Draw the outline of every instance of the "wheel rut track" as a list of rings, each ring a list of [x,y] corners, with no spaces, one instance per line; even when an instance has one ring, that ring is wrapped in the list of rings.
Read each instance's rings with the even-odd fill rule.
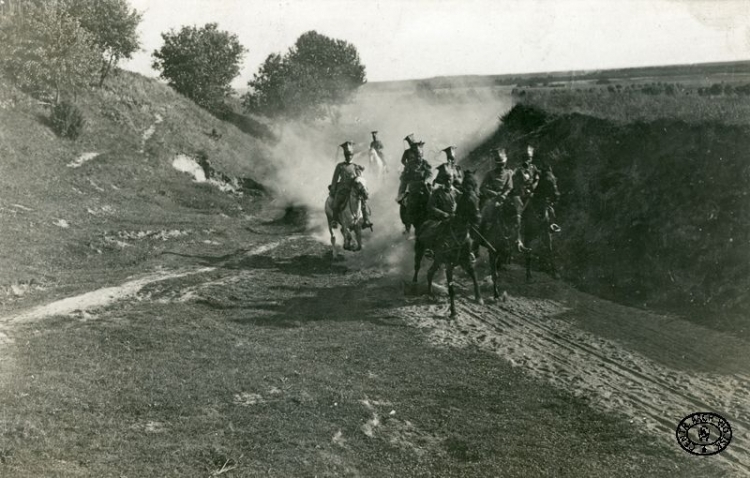
[[[591,398],[595,405],[609,411],[623,412],[639,423],[644,416],[646,423],[644,432],[661,437],[678,453],[684,453],[676,443],[675,430],[682,417],[697,411],[715,411],[728,418],[733,428],[733,439],[727,450],[714,457],[732,469],[737,476],[747,476],[750,472],[750,451],[745,444],[750,436],[750,378],[738,374],[724,375],[693,374],[669,368],[625,349],[622,345],[581,330],[565,321],[554,318],[555,312],[518,310],[527,299],[514,299],[510,305],[493,305],[481,306],[461,299],[457,303],[460,318],[456,321],[436,320],[420,327],[441,329],[436,336],[438,342],[451,343],[469,342],[494,351],[515,365],[521,365],[533,375],[547,380],[557,387]],[[410,319],[419,322],[432,312],[425,314],[424,307],[412,306],[406,311]],[[727,383],[734,389],[734,393],[724,394]]]

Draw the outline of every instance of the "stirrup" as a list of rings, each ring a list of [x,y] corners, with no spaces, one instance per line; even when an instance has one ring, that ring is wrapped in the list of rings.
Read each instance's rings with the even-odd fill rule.
[[[425,257],[429,259],[434,259],[434,252],[430,249],[425,249],[424,253],[424,257]]]
[[[476,262],[476,257],[474,253],[472,252],[470,252],[469,255],[469,262],[472,263]]]

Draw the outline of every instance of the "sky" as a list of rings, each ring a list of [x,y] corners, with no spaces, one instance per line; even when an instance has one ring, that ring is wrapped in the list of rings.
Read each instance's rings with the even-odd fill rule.
[[[368,81],[379,81],[476,74],[480,75],[611,68],[740,60],[750,60],[750,1],[744,0],[285,0],[128,0],[132,6],[144,14],[140,30],[142,50],[121,66],[151,77],[159,74],[150,68],[152,52],[162,45],[161,33],[188,25],[200,26],[212,22],[218,23],[220,29],[236,34],[247,51],[240,75],[233,83],[234,88],[244,87],[270,53],[285,53],[301,34],[310,30],[354,44],[366,69]]]

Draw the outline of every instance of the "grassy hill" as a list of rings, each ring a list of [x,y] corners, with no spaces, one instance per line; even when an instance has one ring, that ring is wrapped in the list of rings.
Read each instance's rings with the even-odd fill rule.
[[[76,280],[68,276],[82,266],[112,271],[114,281],[118,270],[144,261],[160,247],[165,234],[191,234],[197,241],[212,240],[210,235],[220,233],[229,218],[241,217],[256,204],[263,192],[250,190],[239,194],[222,192],[216,185],[194,182],[191,176],[175,169],[172,164],[178,155],[207,158],[215,169],[232,177],[262,177],[266,151],[262,143],[231,124],[217,119],[161,83],[132,73],[123,72],[108,81],[103,88],[80,94],[77,103],[88,121],[85,130],[77,142],[58,138],[47,125],[47,106],[5,84],[0,85],[0,152],[2,158],[0,180],[0,239],[3,244],[0,267],[5,272],[0,280],[0,299],[11,303],[30,283],[41,289],[62,284],[73,288]]]

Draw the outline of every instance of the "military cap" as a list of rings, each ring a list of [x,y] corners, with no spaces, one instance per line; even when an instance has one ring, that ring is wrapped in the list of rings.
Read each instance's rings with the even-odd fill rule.
[[[442,150],[444,152],[449,156],[452,156],[455,150],[458,149],[456,146],[450,146]]]
[[[344,151],[345,152],[352,153],[353,151],[353,147],[354,143],[351,141],[347,141],[339,145]]]
[[[404,138],[404,139],[410,146],[414,144],[414,137],[413,133],[411,133]]]
[[[507,156],[505,150],[501,148],[494,148],[491,150],[495,155],[495,160],[496,162],[505,163],[507,162]]]
[[[372,131],[371,133],[373,136],[378,134],[378,131]]]

